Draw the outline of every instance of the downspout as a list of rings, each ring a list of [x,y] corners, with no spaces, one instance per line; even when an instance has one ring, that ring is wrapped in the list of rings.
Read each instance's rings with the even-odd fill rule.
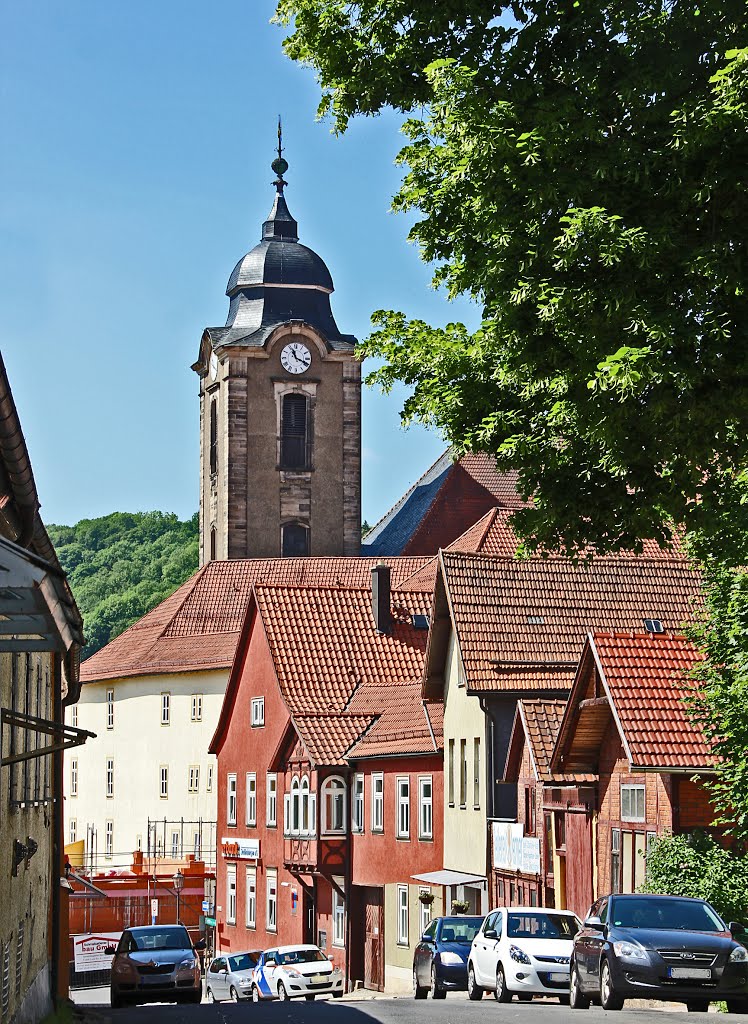
[[[479,705],[484,714],[486,722],[485,738],[486,752],[486,801],[487,819],[486,842],[486,870],[488,907],[497,905],[496,897],[492,892],[494,882],[491,857],[491,820],[494,816],[494,721],[488,709],[486,697],[479,697]]]

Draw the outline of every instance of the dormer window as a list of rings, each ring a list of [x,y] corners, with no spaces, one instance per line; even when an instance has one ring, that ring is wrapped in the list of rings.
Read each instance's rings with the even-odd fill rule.
[[[310,460],[310,456],[308,440],[308,399],[306,395],[295,392],[283,395],[282,401],[281,422],[281,440],[280,463],[282,469],[304,469],[308,467]]]

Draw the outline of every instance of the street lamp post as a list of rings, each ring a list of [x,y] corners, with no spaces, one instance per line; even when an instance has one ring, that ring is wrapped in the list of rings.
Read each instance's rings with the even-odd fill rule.
[[[173,885],[176,892],[177,901],[176,904],[176,923],[180,925],[180,896],[184,883],[184,876],[179,868],[173,877]]]

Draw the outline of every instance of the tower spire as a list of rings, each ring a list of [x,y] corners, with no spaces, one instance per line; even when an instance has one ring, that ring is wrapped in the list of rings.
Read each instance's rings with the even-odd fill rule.
[[[288,164],[283,156],[282,133],[282,124],[280,114],[278,118],[277,140],[277,156],[272,162],[271,167],[277,176],[273,184],[277,191],[272,210],[263,225],[262,239],[273,239],[294,242],[298,240],[298,228],[297,223],[288,210],[283,190],[287,183],[282,176],[288,169]]]
[[[270,168],[276,173],[276,179],[273,183],[279,195],[283,195],[283,188],[288,184],[282,177],[288,169],[288,164],[282,155],[283,151],[282,140],[282,124],[281,117],[279,114],[278,119],[277,139],[278,137],[277,156],[273,161]]]

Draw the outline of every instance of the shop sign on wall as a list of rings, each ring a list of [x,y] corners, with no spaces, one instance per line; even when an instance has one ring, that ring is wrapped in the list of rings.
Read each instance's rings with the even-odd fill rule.
[[[493,865],[496,869],[519,871],[528,874],[537,874],[541,873],[540,850],[540,840],[535,837],[525,837],[522,823],[493,822]]]

